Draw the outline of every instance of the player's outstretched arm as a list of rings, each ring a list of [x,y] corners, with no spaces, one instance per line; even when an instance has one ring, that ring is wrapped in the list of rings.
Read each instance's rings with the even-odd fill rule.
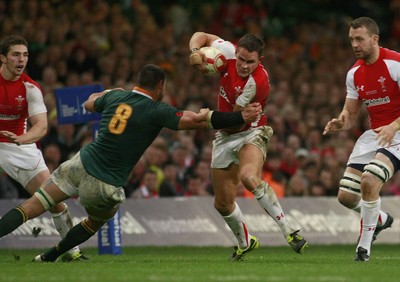
[[[199,113],[195,113],[191,111],[184,111],[178,127],[179,130],[197,129],[204,128],[209,128],[220,129],[228,127],[240,125],[252,122],[259,119],[262,111],[260,103],[252,103],[245,107],[242,111],[238,112],[227,112],[211,111],[208,109],[202,109]]]

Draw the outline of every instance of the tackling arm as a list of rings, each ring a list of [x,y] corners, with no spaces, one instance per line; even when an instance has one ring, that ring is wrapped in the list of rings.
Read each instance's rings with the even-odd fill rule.
[[[259,103],[252,103],[245,107],[243,111],[231,112],[227,112],[211,111],[208,109],[203,109],[197,114],[193,112],[189,111],[184,111],[178,127],[179,130],[207,128],[221,129],[227,127],[241,125],[245,123],[252,122],[259,118],[261,111],[261,107]]]

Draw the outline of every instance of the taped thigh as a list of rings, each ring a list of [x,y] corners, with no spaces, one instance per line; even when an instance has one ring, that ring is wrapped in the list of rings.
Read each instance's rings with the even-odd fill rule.
[[[45,191],[41,189],[38,189],[34,194],[39,200],[45,209],[48,210],[48,209],[56,204],[55,202],[49,194]]]
[[[360,195],[361,193],[361,177],[355,174],[347,172],[345,172],[343,177],[340,181],[339,185],[339,189],[353,194]]]
[[[365,166],[364,171],[364,173],[369,173],[373,175],[384,183],[392,177],[394,173],[391,167],[385,163],[381,161],[377,160],[372,160],[369,164]]]

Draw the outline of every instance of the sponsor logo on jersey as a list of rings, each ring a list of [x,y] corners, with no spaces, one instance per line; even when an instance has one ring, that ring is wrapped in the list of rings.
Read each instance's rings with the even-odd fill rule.
[[[226,92],[222,86],[220,88],[220,96],[229,103],[230,103],[230,102],[227,96]]]
[[[367,107],[369,107],[381,105],[390,103],[390,99],[389,96],[385,96],[387,97],[372,99],[365,99],[363,100]]]
[[[357,92],[364,91],[364,85],[360,85],[362,86],[357,86],[356,89]]]
[[[18,114],[19,115],[12,115],[0,114],[0,119],[5,120],[16,120],[20,118],[22,116]]]

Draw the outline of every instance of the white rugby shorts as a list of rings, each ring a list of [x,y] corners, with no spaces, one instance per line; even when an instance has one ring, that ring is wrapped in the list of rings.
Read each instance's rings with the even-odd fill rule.
[[[60,165],[52,174],[51,177],[52,181],[66,194],[71,197],[75,196],[79,196],[79,201],[83,207],[94,210],[108,210],[113,208],[125,201],[125,194],[123,188],[114,186],[106,183],[88,174],[84,168],[80,158],[80,153],[78,152],[74,157]]]
[[[379,146],[378,142],[379,141],[375,139],[378,134],[371,129],[364,132],[358,139],[349,158],[347,164],[354,163],[363,164],[367,164],[374,159],[376,154],[377,150],[384,147]],[[400,131],[397,131],[394,137],[390,146],[384,148],[387,150],[395,157],[400,160]]]
[[[40,172],[48,169],[43,158],[41,151],[37,148],[36,144],[25,144],[19,146],[13,143],[0,142],[0,166],[2,170],[12,178],[18,182],[24,187],[25,187],[30,180]]]
[[[238,154],[240,150],[244,145],[249,144],[253,144],[259,148],[265,160],[267,152],[269,139],[273,136],[273,131],[271,127],[267,126],[262,126],[260,127],[254,128],[241,132],[232,134],[228,134],[222,131],[218,131],[216,134],[216,138],[213,142],[212,159],[211,164],[211,168],[224,168],[228,167],[231,163],[239,164],[239,159]]]

